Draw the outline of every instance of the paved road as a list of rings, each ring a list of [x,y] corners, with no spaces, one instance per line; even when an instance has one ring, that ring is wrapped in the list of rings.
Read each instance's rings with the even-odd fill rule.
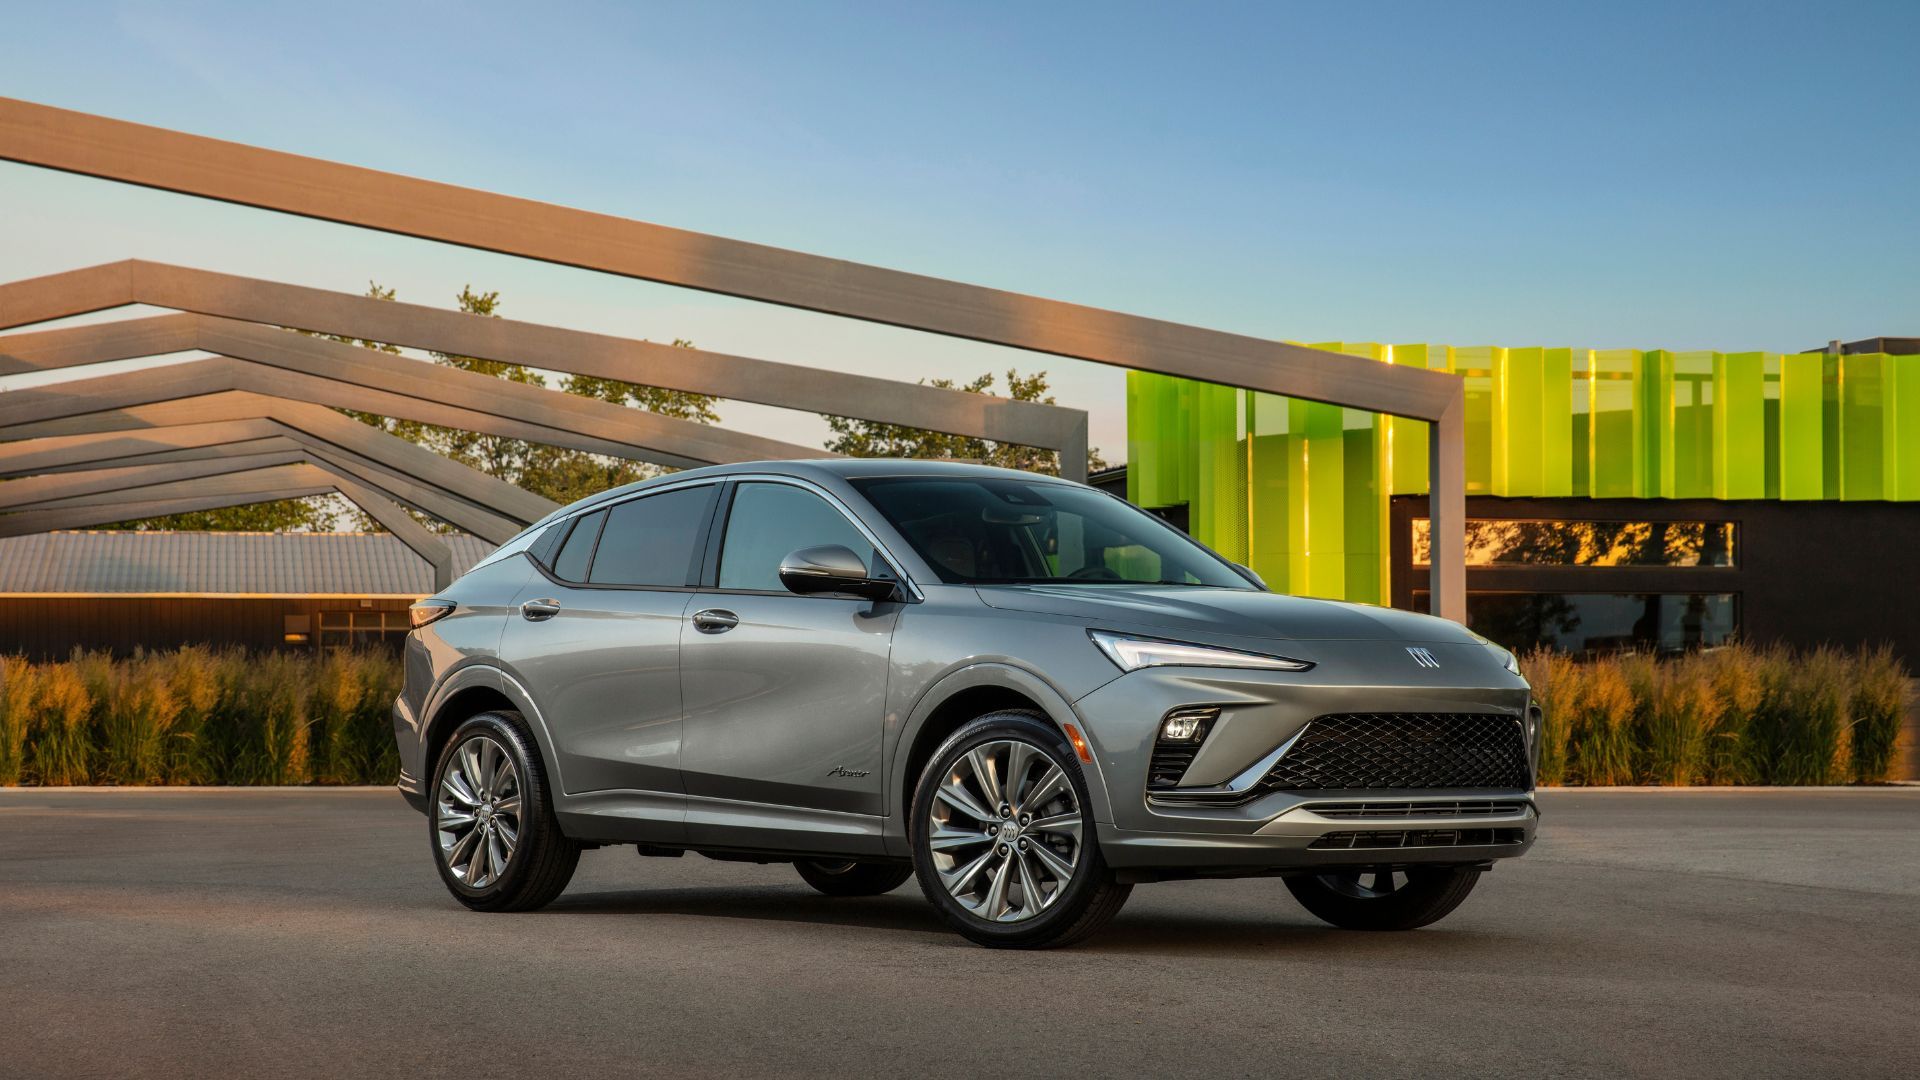
[[[428,864],[423,821],[386,792],[0,792],[0,1076],[404,1075],[410,1078],[561,1075],[1066,1076],[1914,1075],[1920,1068],[1920,790],[1831,793],[1547,793],[1543,839],[1530,857],[1492,873],[1460,911],[1434,928],[1396,936],[1336,932],[1311,920],[1274,880],[1143,886],[1106,934],[1075,950],[1022,954],[980,950],[943,931],[911,884],[882,899],[837,901],[812,894],[787,868],[641,858],[626,849],[590,852],[568,893],[546,913],[474,916],[450,901]]]

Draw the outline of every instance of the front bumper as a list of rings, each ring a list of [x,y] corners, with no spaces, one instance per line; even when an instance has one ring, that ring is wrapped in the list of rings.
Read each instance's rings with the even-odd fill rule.
[[[1345,642],[1319,648],[1320,664],[1303,673],[1169,667],[1136,671],[1114,680],[1073,704],[1098,755],[1112,813],[1098,828],[1103,854],[1110,866],[1166,872],[1254,873],[1352,865],[1480,863],[1524,854],[1534,840],[1539,818],[1528,785],[1509,788],[1372,787],[1355,790],[1257,790],[1238,802],[1181,797],[1181,793],[1220,788],[1263,766],[1316,717],[1353,713],[1468,713],[1513,716],[1530,742],[1537,727],[1528,722],[1530,691],[1478,645],[1429,645],[1442,664],[1436,669],[1414,665],[1399,642]],[[1172,709],[1197,705],[1216,706],[1221,711],[1176,790],[1149,794],[1146,781],[1162,718]]]

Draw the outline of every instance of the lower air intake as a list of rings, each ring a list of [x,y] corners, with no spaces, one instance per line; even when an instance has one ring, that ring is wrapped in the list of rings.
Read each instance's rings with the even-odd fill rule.
[[[1517,828],[1496,829],[1406,830],[1328,833],[1309,845],[1310,849],[1380,849],[1473,846],[1493,846],[1522,843],[1525,830]]]

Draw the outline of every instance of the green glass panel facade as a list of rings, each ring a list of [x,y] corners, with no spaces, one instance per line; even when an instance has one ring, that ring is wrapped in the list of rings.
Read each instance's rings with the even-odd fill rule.
[[[1732,353],[1320,343],[1359,362],[1389,363],[1455,372],[1466,380],[1467,492],[1520,497],[1920,500],[1920,356]],[[1185,506],[1193,535],[1228,557],[1248,564],[1281,592],[1381,603],[1388,597],[1390,496],[1426,492],[1428,455],[1425,423],[1136,371],[1128,375],[1129,499],[1148,507]]]

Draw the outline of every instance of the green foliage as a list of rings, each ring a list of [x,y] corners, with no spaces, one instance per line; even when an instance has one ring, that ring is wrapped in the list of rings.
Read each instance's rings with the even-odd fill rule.
[[[832,416],[826,418],[833,435],[826,444],[826,449],[849,457],[961,460],[1014,469],[1058,475],[1059,470],[1058,452],[892,424]],[[1054,404],[1045,371],[1023,376],[1011,368],[1005,375],[1011,400]],[[930,386],[992,396],[995,375],[988,372],[961,386],[950,379],[933,379]],[[1088,451],[1089,472],[1108,467],[1097,450]]]
[[[1860,658],[1855,664],[1850,712],[1852,717],[1850,779],[1864,783],[1889,776],[1897,760],[1898,745],[1906,707],[1907,685],[1906,673],[1889,648],[1883,647]]]
[[[391,784],[399,769],[387,712],[403,681],[400,660],[389,653],[352,651],[252,653],[192,647],[114,660],[102,653],[76,653],[66,662],[38,663],[0,656],[0,784]],[[1632,655],[1581,663],[1541,651],[1521,660],[1544,715],[1540,781],[1545,784],[1813,784],[1886,782],[1897,761],[1908,677],[1890,650],[1794,652],[1736,646],[1663,663]]]
[[[353,651],[256,653],[189,647],[116,660],[103,653],[76,652],[69,661],[34,664],[16,657],[0,657],[0,784],[335,784],[391,783],[398,775],[397,751],[387,717],[403,678],[398,658],[388,653]]]
[[[1885,782],[1893,776],[1904,715],[1907,674],[1888,648],[1851,653],[1825,648],[1796,653],[1786,649],[1731,646],[1667,661],[1634,654],[1580,662],[1540,651],[1523,658],[1523,668],[1546,715],[1541,782],[1592,785],[1639,783],[1664,785],[1745,784],[1806,785]]]

